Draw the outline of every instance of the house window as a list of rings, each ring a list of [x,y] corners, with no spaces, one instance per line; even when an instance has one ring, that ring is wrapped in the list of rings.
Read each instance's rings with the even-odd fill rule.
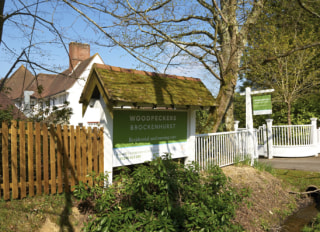
[[[64,94],[60,96],[60,100],[61,104],[64,104],[66,101],[66,94]]]

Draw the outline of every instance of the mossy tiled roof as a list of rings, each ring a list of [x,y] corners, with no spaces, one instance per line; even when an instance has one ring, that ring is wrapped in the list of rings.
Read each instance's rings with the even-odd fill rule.
[[[210,92],[201,81],[200,79],[169,75],[155,73],[122,68],[105,65],[95,64],[91,75],[96,74],[100,80],[99,82],[103,85],[105,91],[110,101],[118,103],[119,102],[143,104],[151,104],[159,106],[168,106],[172,105],[177,106],[199,106],[208,107],[215,106],[215,100]]]

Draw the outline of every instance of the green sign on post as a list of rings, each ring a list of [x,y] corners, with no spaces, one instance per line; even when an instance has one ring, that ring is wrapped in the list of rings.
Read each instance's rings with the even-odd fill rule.
[[[187,112],[177,111],[155,111],[121,110],[116,110],[114,113],[113,142],[113,148],[130,147],[148,145],[182,142],[187,142]]]
[[[263,95],[259,96],[254,96],[252,97],[253,107],[253,114],[255,115],[259,115],[272,114],[272,110],[271,95]]]

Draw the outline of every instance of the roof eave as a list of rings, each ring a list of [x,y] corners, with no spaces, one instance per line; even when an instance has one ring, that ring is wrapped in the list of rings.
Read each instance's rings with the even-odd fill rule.
[[[118,101],[114,100],[111,102],[115,103],[113,105],[114,108],[123,108],[127,107],[140,108],[147,108],[158,109],[162,108],[169,109],[189,109],[193,108],[194,109],[210,109],[217,106],[216,104],[208,105],[204,105],[186,104],[182,104],[184,105],[178,104],[166,104],[148,103],[142,102],[122,101]]]

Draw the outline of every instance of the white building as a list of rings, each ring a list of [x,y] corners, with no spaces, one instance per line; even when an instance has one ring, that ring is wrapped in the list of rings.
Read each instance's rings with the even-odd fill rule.
[[[59,109],[65,106],[65,102],[69,102],[68,107],[72,109],[72,114],[69,121],[71,125],[87,125],[88,122],[94,123],[96,121],[94,111],[89,115],[85,115],[82,118],[82,104],[79,103],[80,96],[90,72],[92,65],[95,63],[103,64],[101,57],[97,53],[90,57],[90,45],[86,44],[71,42],[69,45],[69,56],[70,60],[68,69],[59,74],[38,74],[37,76],[33,76],[31,72],[22,66],[7,80],[5,86],[10,89],[7,95],[14,101],[16,106],[22,110],[29,117],[37,113],[42,109],[48,108],[47,115],[51,113],[53,108]]]

